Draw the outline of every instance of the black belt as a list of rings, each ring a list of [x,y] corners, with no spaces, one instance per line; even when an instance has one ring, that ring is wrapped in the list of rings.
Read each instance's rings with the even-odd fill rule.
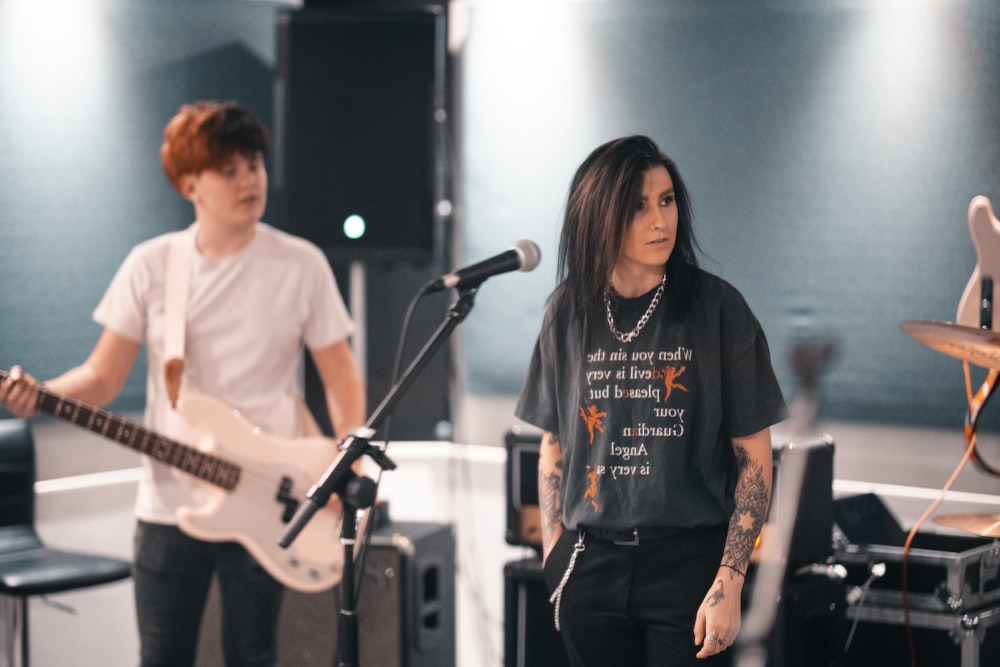
[[[677,536],[690,531],[690,528],[670,527],[647,527],[627,529],[615,529],[581,526],[580,530],[584,531],[587,535],[596,539],[613,542],[614,544],[626,546],[636,546],[642,541],[661,539]]]

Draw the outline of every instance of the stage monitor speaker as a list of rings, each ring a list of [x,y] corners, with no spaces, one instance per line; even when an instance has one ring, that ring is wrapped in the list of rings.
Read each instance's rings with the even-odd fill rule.
[[[444,91],[446,43],[445,19],[442,7],[378,7],[351,5],[278,10],[275,94],[275,192],[278,226],[315,242],[333,259],[428,259],[434,250],[437,201],[443,197],[443,127],[446,120]]]
[[[875,493],[865,493],[838,498],[834,503],[834,516],[837,527],[850,543],[861,545],[882,545],[896,547],[904,547],[908,534],[902,527],[893,513]]]
[[[560,635],[554,626],[553,607],[550,603],[539,558],[529,558],[506,563],[504,569],[504,589],[505,593],[504,610],[504,667],[568,667],[569,663]]]
[[[450,524],[419,522],[389,522],[373,531],[371,547],[364,566],[360,597],[357,606],[358,628],[358,662],[365,667],[454,667],[456,663],[455,606],[455,540]],[[331,590],[314,594],[286,591],[279,628],[279,664],[303,667],[338,665],[339,655],[339,630],[340,590],[339,585]],[[219,607],[218,594],[214,584],[204,616],[197,665],[201,667],[223,664],[219,635]],[[343,548],[334,539],[330,548]]]

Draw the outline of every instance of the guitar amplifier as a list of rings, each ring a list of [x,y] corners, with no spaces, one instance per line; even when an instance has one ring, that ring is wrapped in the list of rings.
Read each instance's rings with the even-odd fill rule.
[[[541,522],[538,493],[538,465],[541,437],[541,432],[529,433],[516,428],[505,433],[506,464],[506,543],[516,546],[529,546],[541,552]]]
[[[362,570],[355,572],[363,578],[357,604],[359,664],[365,667],[453,667],[456,663],[455,540],[451,526],[445,523],[388,521],[372,531],[371,546]],[[279,626],[279,664],[300,667],[327,667],[338,664],[340,585],[317,594],[286,590]],[[220,640],[220,603],[214,582],[204,615],[196,667],[206,667],[223,664]],[[331,548],[342,548],[334,540]]]
[[[802,444],[783,443],[774,445],[772,451],[773,461],[772,498],[762,537],[767,538],[768,530],[782,522],[791,530],[791,539],[788,548],[786,568],[790,574],[800,567],[811,564],[825,563],[833,553],[834,506],[833,501],[833,465],[835,444],[831,436],[822,436]],[[783,465],[793,456],[804,456],[804,461],[801,470],[802,480],[790,480],[783,472]]]
[[[504,567],[504,667],[569,667],[569,661],[560,635],[554,625],[553,607],[550,602],[539,558],[533,557],[506,563]]]

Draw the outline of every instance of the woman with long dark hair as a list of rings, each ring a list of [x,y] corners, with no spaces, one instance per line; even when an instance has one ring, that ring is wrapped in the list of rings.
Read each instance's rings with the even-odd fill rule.
[[[601,145],[580,165],[572,181],[559,245],[559,283],[550,301],[516,411],[518,417],[543,429],[539,474],[544,570],[556,619],[573,666],[686,665],[717,655],[732,645],[740,628],[740,600],[751,552],[767,514],[771,488],[771,427],[785,416],[786,408],[772,367],[765,335],[742,296],[731,284],[699,268],[690,197],[675,163],[646,136],[628,136]]]

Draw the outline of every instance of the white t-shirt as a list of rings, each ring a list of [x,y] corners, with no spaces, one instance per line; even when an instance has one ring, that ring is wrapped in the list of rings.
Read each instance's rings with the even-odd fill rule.
[[[195,248],[196,222],[184,232],[190,241],[184,368],[180,394],[202,393],[224,401],[265,432],[286,438],[302,435],[299,370],[304,346],[317,350],[349,337],[355,331],[325,256],[314,244],[259,222],[254,239],[237,254],[218,260],[206,260]],[[164,286],[170,233],[139,244],[126,257],[93,315],[98,324],[146,347],[148,358],[146,426],[160,434],[191,445],[197,442],[197,430],[170,406],[164,382]],[[140,519],[161,523],[176,523],[176,509],[186,505],[201,505],[211,498],[201,484],[145,456],[135,511]]]

